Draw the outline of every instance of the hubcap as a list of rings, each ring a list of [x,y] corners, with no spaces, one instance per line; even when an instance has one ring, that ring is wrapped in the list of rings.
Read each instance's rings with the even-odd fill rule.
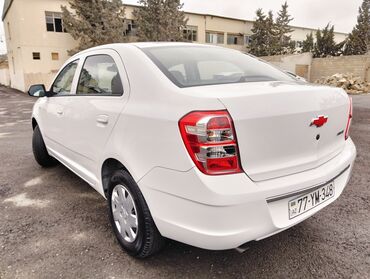
[[[137,212],[135,204],[133,199],[130,193],[126,187],[122,185],[116,185],[113,190],[111,198],[111,203],[114,222],[117,229],[121,235],[126,241],[131,243],[136,239],[138,231],[138,227]]]

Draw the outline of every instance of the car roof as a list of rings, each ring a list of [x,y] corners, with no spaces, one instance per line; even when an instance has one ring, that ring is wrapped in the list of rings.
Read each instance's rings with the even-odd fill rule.
[[[189,46],[200,47],[198,46],[205,47],[215,47],[211,45],[193,43],[187,42],[139,42],[137,43],[131,43],[134,45],[138,47],[139,48],[159,47],[178,46]]]
[[[88,51],[94,50],[105,49],[110,48],[108,49],[120,50],[123,48],[128,48],[134,46],[141,49],[147,48],[158,47],[180,46],[197,47],[217,47],[219,46],[215,46],[206,44],[202,44],[182,42],[136,42],[132,43],[118,43],[102,45],[87,49],[80,52],[78,54]]]
[[[64,65],[65,65],[77,59],[81,56],[92,51],[104,50],[109,49],[116,51],[119,53],[123,51],[136,49],[136,50],[149,48],[160,47],[174,47],[178,46],[193,47],[216,48],[224,48],[216,45],[206,44],[202,44],[187,42],[131,42],[129,43],[119,43],[107,44],[98,46],[83,50],[75,54],[66,61]]]

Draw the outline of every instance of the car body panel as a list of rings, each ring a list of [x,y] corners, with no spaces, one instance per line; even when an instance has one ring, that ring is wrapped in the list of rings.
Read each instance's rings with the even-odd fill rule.
[[[107,45],[84,51],[70,58],[65,65],[79,57],[80,61],[76,76],[81,68],[85,57],[97,53],[109,53],[116,61],[125,91],[122,96],[79,96],[38,98],[33,110],[33,117],[38,123],[49,153],[86,181],[105,197],[102,173],[103,163],[109,159],[116,159],[127,169],[137,183],[148,205],[155,222],[161,234],[172,239],[207,249],[223,249],[234,248],[248,241],[257,240],[287,228],[307,218],[335,200],[340,194],[348,181],[356,154],[356,150],[352,141],[334,133],[345,128],[345,121],[348,116],[348,97],[339,89],[294,83],[262,82],[181,88],[175,85],[152,61],[141,49],[147,47],[194,45],[181,43],[136,43]],[[199,171],[186,150],[179,128],[179,120],[191,111],[222,110],[227,109],[234,121],[244,173],[210,176]],[[287,219],[286,202],[283,198],[275,203],[268,203],[269,198],[311,187],[328,181],[345,170],[337,179],[338,187],[334,199],[292,220]],[[312,119],[323,113],[329,115],[328,123],[321,128],[309,127]],[[97,122],[97,116],[108,116],[110,122],[105,126]],[[57,110],[63,110],[63,117],[58,117]],[[319,132],[321,136],[319,143],[315,137]],[[78,82],[74,81],[74,93]]]

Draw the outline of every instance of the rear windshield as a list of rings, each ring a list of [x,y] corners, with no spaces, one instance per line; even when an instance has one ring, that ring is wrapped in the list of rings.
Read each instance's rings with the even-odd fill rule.
[[[213,47],[181,46],[167,46],[165,47],[154,47],[142,49],[167,77],[179,87],[185,87],[234,83],[269,81],[295,81],[289,75],[268,64],[241,52],[224,48]]]

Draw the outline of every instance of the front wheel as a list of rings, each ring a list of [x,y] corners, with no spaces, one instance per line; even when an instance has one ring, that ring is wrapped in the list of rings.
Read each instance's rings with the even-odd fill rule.
[[[59,162],[58,161],[49,155],[46,148],[41,132],[38,126],[36,126],[33,132],[32,142],[32,146],[34,157],[38,164],[42,166],[43,167],[50,167],[55,165]]]
[[[114,232],[122,248],[131,255],[138,258],[145,258],[150,256],[159,251],[164,246],[165,240],[160,234],[153,220],[148,207],[141,192],[133,179],[127,171],[123,170],[118,170],[113,175],[110,180],[108,196],[109,214],[110,221]]]

